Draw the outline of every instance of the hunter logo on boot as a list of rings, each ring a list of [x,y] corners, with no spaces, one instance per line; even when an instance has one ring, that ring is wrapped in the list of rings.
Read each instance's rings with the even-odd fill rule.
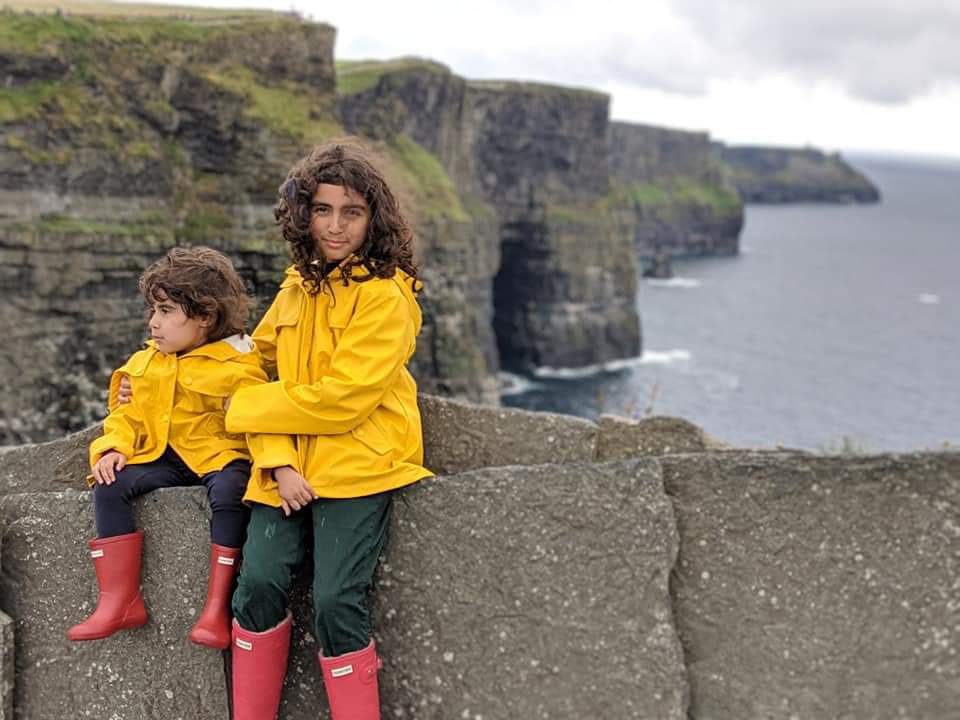
[[[341,677],[349,675],[353,673],[353,668],[352,664],[337,668],[331,669],[331,677],[336,678]]]
[[[253,649],[253,645],[251,642],[244,640],[240,638],[236,638],[236,643],[237,647],[248,651]]]

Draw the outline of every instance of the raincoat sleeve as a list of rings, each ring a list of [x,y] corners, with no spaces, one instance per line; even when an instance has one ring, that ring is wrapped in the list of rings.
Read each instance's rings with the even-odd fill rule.
[[[266,374],[267,378],[277,378],[277,366],[276,357],[277,337],[276,324],[277,308],[276,301],[273,302],[253,332],[252,336],[260,361],[261,366]]]
[[[91,468],[103,455],[112,450],[122,453],[129,459],[134,453],[138,436],[145,433],[145,428],[138,410],[132,402],[121,405],[117,402],[120,380],[124,373],[118,370],[113,373],[108,396],[108,406],[110,413],[104,421],[103,434],[92,442],[89,449],[89,460]]]
[[[300,384],[287,380],[246,388],[237,393],[227,415],[227,429],[232,432],[265,432],[316,435],[329,435],[349,432],[369,416],[395,382],[411,352],[415,338],[415,325],[408,299],[390,284],[383,284],[377,289],[370,287],[361,293],[354,313],[338,342],[325,375],[315,384]]]
[[[262,433],[248,433],[247,438],[248,447],[255,465],[262,470],[270,470],[274,468],[290,465],[300,472],[297,450],[293,437],[286,434]],[[267,382],[267,376],[262,368],[258,366],[246,366],[235,384],[233,397],[243,388],[259,386]],[[260,346],[258,342],[256,353],[260,354]],[[231,407],[234,401],[232,397]]]

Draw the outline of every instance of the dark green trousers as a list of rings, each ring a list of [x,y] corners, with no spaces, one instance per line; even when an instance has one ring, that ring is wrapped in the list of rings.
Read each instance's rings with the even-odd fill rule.
[[[370,624],[366,598],[386,535],[392,492],[385,492],[374,496],[345,499],[319,499],[287,518],[281,509],[258,504],[252,506],[238,584],[232,603],[234,617],[244,629],[260,633],[275,626],[286,616],[290,588],[294,573],[304,560],[311,537],[314,572],[312,591],[315,636],[325,655],[334,656],[362,649],[369,644]]]

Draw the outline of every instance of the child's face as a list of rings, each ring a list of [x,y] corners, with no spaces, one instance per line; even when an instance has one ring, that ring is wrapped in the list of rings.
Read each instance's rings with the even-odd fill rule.
[[[363,196],[350,188],[324,183],[319,185],[311,203],[311,233],[318,247],[328,261],[340,261],[360,249],[366,239],[370,216],[370,210]]]
[[[153,305],[153,310],[148,323],[152,338],[156,343],[160,351],[171,354],[190,351],[206,342],[210,320],[206,318],[189,318],[181,306],[172,301],[160,291]]]

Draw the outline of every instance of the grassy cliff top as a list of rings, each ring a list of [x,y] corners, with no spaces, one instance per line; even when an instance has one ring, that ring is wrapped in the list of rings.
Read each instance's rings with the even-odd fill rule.
[[[450,75],[451,71],[448,67],[438,62],[418,57],[409,56],[384,61],[376,60],[342,60],[335,62],[338,92],[342,95],[351,95],[363,92],[374,87],[382,76],[393,73],[418,71],[431,73],[439,75]]]
[[[66,14],[99,17],[173,17],[203,20],[225,21],[233,18],[248,19],[256,17],[275,17],[288,14],[269,10],[249,9],[211,8],[187,6],[142,4],[109,2],[102,0],[4,0],[3,7],[12,11],[46,14],[60,12]]]
[[[266,26],[270,28],[312,26],[333,33],[332,26],[309,22],[293,14],[272,12],[211,10],[201,7],[198,14],[191,8],[171,6],[144,6],[107,3],[87,3],[77,0],[67,3],[56,3],[51,0],[12,0],[13,5],[6,3],[0,8],[0,54],[20,54],[32,56],[58,56],[64,47],[82,48],[84,52],[95,46],[124,46],[130,43],[142,45],[168,41],[175,43],[203,43],[214,37],[234,33],[251,34]],[[135,12],[143,7],[144,13]]]

